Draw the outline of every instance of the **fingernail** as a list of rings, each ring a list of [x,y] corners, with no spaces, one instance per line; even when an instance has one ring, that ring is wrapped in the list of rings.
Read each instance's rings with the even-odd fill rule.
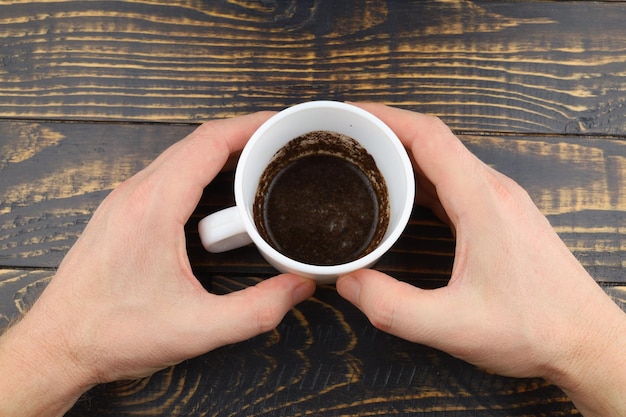
[[[352,275],[347,275],[339,278],[336,284],[337,289],[340,295],[345,298],[349,301],[358,306],[358,303],[361,289],[361,285],[359,280]]]

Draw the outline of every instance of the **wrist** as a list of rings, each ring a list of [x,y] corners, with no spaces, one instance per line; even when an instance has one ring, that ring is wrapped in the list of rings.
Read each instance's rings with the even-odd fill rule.
[[[0,338],[0,416],[61,416],[70,409],[82,394],[94,385],[89,380],[75,364],[70,357],[71,353],[65,349],[63,337],[58,336],[60,332],[39,325],[36,315],[29,313],[21,321],[6,331]]]
[[[574,403],[582,414],[586,417],[626,415],[626,346],[626,315],[609,299],[609,304],[606,309],[598,309],[595,320],[590,320],[593,325],[593,330],[583,325],[579,331],[580,337],[573,339],[578,341],[561,360],[556,361],[557,365],[551,370],[548,379],[562,389]]]

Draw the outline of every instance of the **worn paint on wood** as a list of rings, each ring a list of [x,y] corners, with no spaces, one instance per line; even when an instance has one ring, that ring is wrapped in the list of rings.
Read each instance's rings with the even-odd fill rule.
[[[27,309],[53,276],[55,269],[108,191],[151,162],[162,150],[191,131],[200,121],[266,109],[279,109],[308,99],[365,100],[384,102],[441,116],[478,157],[523,185],[574,254],[622,309],[626,300],[626,31],[626,2],[495,1],[356,1],[347,3],[328,0],[225,1],[211,2],[183,0],[166,2],[0,1],[0,328]],[[219,349],[141,380],[98,386],[84,396],[69,415],[275,416],[288,415],[414,415],[445,416],[573,415],[577,412],[560,390],[540,380],[518,380],[491,375],[433,349],[409,343],[375,330],[360,312],[340,298],[332,286],[322,286],[314,297],[291,311],[276,330],[243,343]],[[203,285],[220,294],[251,285],[274,272],[252,246],[213,256],[201,249],[195,227],[202,216],[233,204],[232,173],[223,173],[208,188],[187,226],[188,249],[193,268]],[[449,230],[428,211],[417,207],[402,238],[376,267],[423,288],[446,285],[454,259],[454,240]]]
[[[242,343],[222,348],[167,369],[143,380],[118,382],[96,387],[82,398],[68,416],[150,415],[236,416],[243,415],[265,416],[314,414],[333,415],[405,415],[414,412],[432,416],[455,412],[465,415],[508,416],[523,409],[524,415],[568,415],[576,413],[574,407],[557,388],[537,379],[520,379],[506,378],[486,373],[436,350],[406,342],[374,329],[360,312],[339,297],[332,286],[322,286],[314,297],[293,309],[275,330]],[[40,271],[0,270],[0,294],[16,293],[12,301],[0,299],[0,320],[5,321],[28,308],[52,277],[53,271]],[[212,291],[220,295],[258,283],[258,278],[214,276],[210,285]],[[607,292],[623,307],[626,294],[626,287],[606,287]]]
[[[0,5],[0,117],[50,119],[165,121],[198,121],[263,109],[275,109],[310,99],[363,100],[384,102],[440,115],[456,129],[500,131],[623,134],[626,130],[626,85],[624,79],[626,3],[621,2],[481,1],[360,1],[345,3],[328,0],[243,2],[239,1],[199,2],[178,0],[166,3],[130,1],[106,2],[6,2]]]
[[[0,264],[14,267],[55,267],[83,229],[96,207],[112,188],[147,165],[164,149],[191,131],[193,126],[114,124],[0,122],[1,146],[4,155],[0,170]],[[598,137],[583,139],[575,136],[461,135],[468,147],[484,161],[507,174],[524,186],[570,248],[600,282],[624,282],[623,269],[626,256],[626,140]],[[444,285],[451,269],[454,244],[449,230],[425,210],[416,209],[407,229],[392,251],[382,259],[379,268],[400,277],[428,281],[427,285]],[[195,226],[202,216],[233,204],[232,174],[222,174],[209,188],[188,225],[189,251],[194,267],[203,270],[221,267],[223,272],[242,274],[269,273],[273,271],[252,247],[218,255],[208,255],[200,246]]]

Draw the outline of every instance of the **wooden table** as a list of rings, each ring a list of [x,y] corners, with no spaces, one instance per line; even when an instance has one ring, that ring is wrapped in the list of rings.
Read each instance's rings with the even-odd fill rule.
[[[265,0],[191,1],[175,0],[166,2],[116,1],[0,2],[0,326],[23,311],[37,298],[105,195],[204,120],[234,116],[262,109],[277,110],[299,102],[317,99],[377,101],[441,116],[480,158],[522,183],[575,255],[623,308],[626,294],[626,2],[494,1],[403,1]],[[75,416],[297,416],[302,415],[483,416],[564,416],[578,413],[559,389],[537,379],[511,379],[489,374],[438,351],[400,340],[375,330],[358,311],[338,296],[333,286],[321,286],[314,297],[291,311],[275,331],[195,358],[146,379],[98,386],[86,395],[68,415]],[[275,273],[251,246],[221,255],[209,255],[200,248],[195,226],[200,217],[232,204],[232,174],[223,174],[210,187],[188,226],[189,255],[199,279],[213,292],[224,293],[250,285]],[[424,209],[416,208],[406,232],[392,251],[381,260],[377,268],[423,287],[445,286],[453,261],[454,241],[448,229]]]

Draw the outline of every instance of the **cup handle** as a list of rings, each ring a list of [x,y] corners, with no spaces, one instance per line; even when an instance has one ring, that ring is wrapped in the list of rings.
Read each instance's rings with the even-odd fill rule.
[[[199,222],[198,227],[200,237],[202,244],[207,251],[214,253],[219,253],[244,246],[252,242],[246,230],[238,208],[234,206],[209,215]]]

